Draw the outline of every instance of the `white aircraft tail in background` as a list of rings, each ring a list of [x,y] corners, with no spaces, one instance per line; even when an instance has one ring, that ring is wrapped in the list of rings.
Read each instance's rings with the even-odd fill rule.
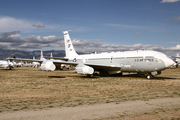
[[[175,58],[176,67],[177,69],[180,63],[180,57],[178,53],[176,56],[172,56],[170,57]]]
[[[43,51],[41,49],[41,53],[40,60],[44,61],[42,60],[46,60],[43,55]]]

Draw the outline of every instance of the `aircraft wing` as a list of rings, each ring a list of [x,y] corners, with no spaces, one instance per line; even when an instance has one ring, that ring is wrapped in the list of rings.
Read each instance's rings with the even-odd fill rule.
[[[170,56],[173,58],[180,58],[180,56]]]
[[[42,63],[44,61],[40,60],[36,60],[30,59],[16,58],[7,58],[7,60],[14,60],[19,61],[23,61],[36,62]]]
[[[121,68],[121,66],[117,64],[102,64],[88,63],[83,63],[86,65],[94,68],[98,70],[102,70],[113,71],[119,71]]]
[[[90,63],[86,63],[72,62],[68,62],[60,60],[52,60],[52,61],[55,65],[66,64],[71,65],[75,65],[75,66],[79,64],[82,64],[92,67],[97,70],[101,70],[116,71],[117,70],[118,72],[121,68],[121,66],[117,64],[102,64]]]
[[[116,71],[117,69],[117,71],[121,69],[121,66],[117,64],[105,64],[91,63],[82,63],[85,65],[95,68],[97,70],[101,70]],[[77,65],[81,63],[75,62],[70,62],[59,60],[50,60],[56,65],[64,64],[73,65]],[[42,63],[44,61],[40,60],[27,59],[17,58],[7,58],[8,60],[12,60],[25,61],[38,62]],[[53,58],[54,59],[53,57],[49,57],[49,58]]]
[[[76,62],[68,62],[60,60],[51,60],[54,64],[58,66],[62,64],[73,65],[78,65],[80,63]]]
[[[58,57],[43,57],[45,58],[57,60],[61,60],[68,61],[68,58]]]
[[[60,60],[51,60],[54,64],[58,66],[59,65],[64,64],[73,65],[77,65],[80,63],[74,62],[68,62]],[[36,62],[42,63],[44,61],[42,60],[37,60],[29,59],[15,58],[7,58],[7,60],[12,60],[23,61]]]

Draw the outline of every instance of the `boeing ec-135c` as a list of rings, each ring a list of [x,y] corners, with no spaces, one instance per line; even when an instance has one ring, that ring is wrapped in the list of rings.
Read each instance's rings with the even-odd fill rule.
[[[118,52],[106,53],[95,54],[79,55],[77,54],[74,48],[68,32],[69,31],[65,31],[63,32],[64,36],[64,40],[65,46],[66,57],[62,58],[51,58],[54,59],[59,59],[67,61],[62,63],[65,64],[69,64],[76,65],[75,72],[79,74],[83,74],[91,76],[96,72],[94,71],[99,71],[99,75],[104,75],[121,74],[124,72],[134,72],[147,74],[147,79],[149,79],[153,77],[153,75],[161,74],[161,71],[164,70],[174,64],[174,61],[161,52],[147,50],[141,51],[143,50],[131,51]],[[50,57],[45,57],[48,58]]]
[[[141,51],[143,50],[131,51],[118,52],[106,53],[95,54],[79,55],[77,54],[74,48],[68,32],[69,31],[65,31],[63,32],[64,36],[64,39],[66,56],[62,58],[63,57],[43,57],[46,58],[52,58],[51,62],[44,63],[44,67],[49,66],[64,64],[74,65],[76,66],[75,71],[76,73],[85,75],[92,76],[97,72],[95,71],[99,72],[99,75],[107,75],[118,74],[122,75],[123,72],[134,72],[147,74],[147,79],[149,79],[153,77],[153,75],[161,74],[161,71],[164,70],[172,65],[174,65],[174,61],[161,52],[147,50]],[[12,60],[16,60],[14,59],[10,58],[8,59]]]

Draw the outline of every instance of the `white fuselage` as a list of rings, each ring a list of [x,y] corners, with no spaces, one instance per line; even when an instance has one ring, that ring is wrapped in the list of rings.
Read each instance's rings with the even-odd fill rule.
[[[147,72],[160,71],[165,69],[173,64],[173,61],[164,54],[159,52],[153,51],[145,51],[140,50],[136,51],[132,51],[118,52],[106,53],[96,54],[80,55],[69,58],[69,61],[74,62],[81,62],[84,64],[89,64],[87,63],[96,64],[110,64],[113,66],[120,66],[121,68],[121,69],[113,71],[114,70],[105,70],[110,74],[115,74],[121,72]],[[97,68],[95,67],[94,67],[95,69]],[[101,70],[103,70],[102,68]]]

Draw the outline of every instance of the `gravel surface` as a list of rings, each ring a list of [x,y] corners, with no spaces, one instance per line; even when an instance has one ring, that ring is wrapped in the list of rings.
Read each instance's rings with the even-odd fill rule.
[[[112,103],[102,104],[90,105],[86,105],[74,107],[70,107],[54,108],[44,110],[36,111],[32,111],[26,110],[28,111],[22,111],[6,112],[0,113],[0,119],[3,120],[90,120],[95,119],[102,120],[107,120],[132,119],[136,119],[141,120],[146,119],[180,119],[180,97],[175,97],[177,98],[170,98],[152,99],[148,101],[134,101],[122,102],[118,104]]]

